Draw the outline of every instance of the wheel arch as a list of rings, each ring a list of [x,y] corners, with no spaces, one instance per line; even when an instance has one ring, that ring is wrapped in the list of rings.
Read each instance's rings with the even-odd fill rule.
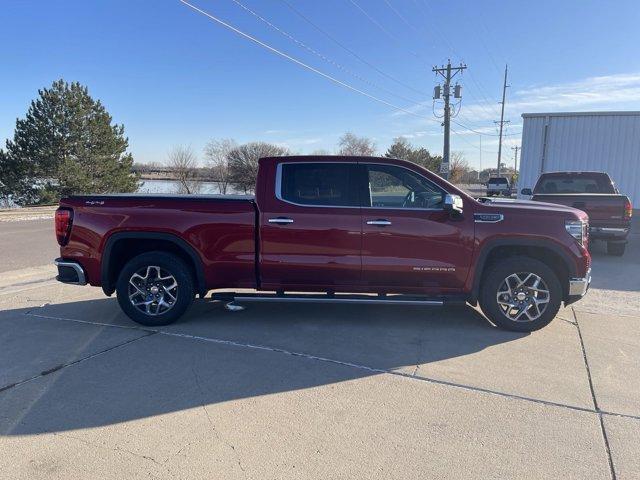
[[[576,268],[569,255],[558,245],[550,241],[535,239],[509,238],[500,238],[488,242],[483,247],[477,259],[470,297],[470,303],[476,304],[478,299],[481,281],[488,267],[499,258],[504,258],[508,256],[521,255],[530,257],[541,261],[550,267],[558,277],[563,290],[563,300],[567,300],[569,283],[567,279],[576,275]]]
[[[101,259],[101,286],[105,294],[109,296],[114,292],[118,274],[126,262],[137,255],[150,251],[167,251],[177,255],[185,261],[192,271],[196,285],[196,293],[203,295],[207,292],[206,286],[203,263],[201,258],[193,246],[178,236],[170,233],[156,232],[142,232],[128,231],[112,233],[106,240]]]

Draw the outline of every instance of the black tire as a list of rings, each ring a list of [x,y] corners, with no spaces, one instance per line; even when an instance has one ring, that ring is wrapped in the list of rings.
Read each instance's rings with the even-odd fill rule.
[[[563,292],[559,279],[551,268],[541,261],[529,257],[513,256],[496,262],[489,266],[482,278],[479,299],[479,303],[483,312],[491,322],[500,327],[509,330],[523,332],[529,332],[537,330],[549,324],[557,314],[561,304]],[[531,273],[541,278],[548,290],[548,301],[538,317],[532,320],[526,317],[524,321],[516,321],[506,315],[497,300],[498,291],[505,285],[505,279],[513,274],[523,274]],[[537,307],[533,306],[528,312],[535,318]],[[545,295],[539,298],[547,298]]]
[[[194,280],[191,270],[182,259],[170,253],[161,251],[153,251],[136,256],[124,266],[119,275],[116,286],[117,299],[121,308],[129,318],[138,323],[147,326],[160,326],[172,323],[182,316],[192,303],[194,296]],[[143,310],[147,306],[135,307],[129,297],[136,289],[134,285],[130,290],[130,280],[137,272],[144,271],[147,267],[151,267],[151,273],[146,269],[147,276],[151,278],[160,276],[164,278],[168,275],[172,276],[177,284],[175,290],[171,290],[171,296],[175,296],[175,301],[171,299],[166,291],[160,289],[163,295],[160,309],[167,308],[164,312],[160,311],[156,314],[147,314]],[[133,301],[148,301],[148,297],[143,299],[141,293]],[[165,286],[169,286],[174,283],[170,279],[165,281]],[[149,306],[153,313],[154,305],[159,306],[157,301]],[[154,267],[158,267],[161,269],[158,273]]]
[[[616,256],[622,256],[624,253],[626,248],[626,244],[621,242],[608,242],[607,245],[607,252],[609,255]]]

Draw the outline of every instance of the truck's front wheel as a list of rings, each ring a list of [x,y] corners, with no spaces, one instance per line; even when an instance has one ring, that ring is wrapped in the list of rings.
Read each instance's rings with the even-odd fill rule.
[[[179,318],[189,307],[194,297],[194,282],[190,270],[183,260],[172,254],[160,251],[155,251],[139,255],[130,260],[121,271],[117,281],[116,290],[119,304],[123,311],[135,322],[148,326],[158,326],[170,324]]]
[[[479,302],[484,314],[497,326],[510,330],[528,332],[540,329],[550,323],[558,312],[562,299],[562,287],[554,271],[545,264],[535,259],[527,257],[514,256],[491,265],[482,280]]]

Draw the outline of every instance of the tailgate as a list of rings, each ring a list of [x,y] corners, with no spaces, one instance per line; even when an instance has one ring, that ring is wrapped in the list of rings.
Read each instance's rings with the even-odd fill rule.
[[[626,198],[624,195],[610,194],[567,194],[563,195],[549,194],[535,194],[532,199],[534,200],[564,205],[579,209],[587,213],[589,217],[590,226],[621,226],[625,224],[624,211]]]

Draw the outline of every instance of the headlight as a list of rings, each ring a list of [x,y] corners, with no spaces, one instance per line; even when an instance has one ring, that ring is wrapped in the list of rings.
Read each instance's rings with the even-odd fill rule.
[[[566,231],[573,237],[582,245],[584,245],[587,239],[588,223],[584,221],[580,220],[566,220],[565,225]]]

